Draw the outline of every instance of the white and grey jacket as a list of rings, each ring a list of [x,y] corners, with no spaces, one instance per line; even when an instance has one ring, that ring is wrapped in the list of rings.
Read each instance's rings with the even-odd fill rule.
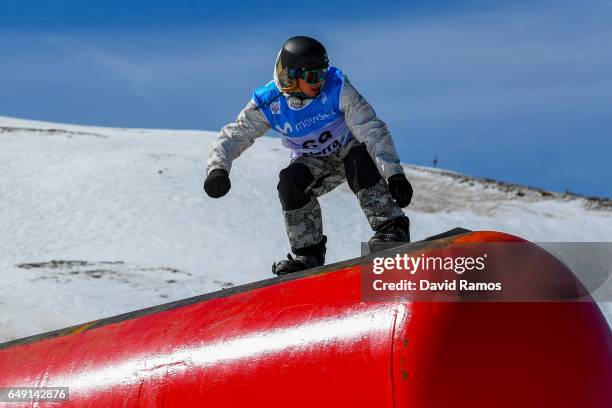
[[[374,110],[366,100],[352,85],[345,75],[344,82],[340,95],[339,107],[352,134],[358,141],[365,144],[381,175],[386,179],[395,174],[403,174],[403,169],[400,162],[389,131],[385,123],[377,117]],[[224,126],[221,130],[220,134],[213,144],[206,165],[206,175],[214,169],[223,169],[229,172],[233,161],[254,143],[255,139],[265,134],[270,129],[271,125],[252,99],[239,114],[235,121]],[[274,76],[275,82],[278,87],[278,79],[275,72]],[[291,96],[283,93],[282,97],[287,98]]]

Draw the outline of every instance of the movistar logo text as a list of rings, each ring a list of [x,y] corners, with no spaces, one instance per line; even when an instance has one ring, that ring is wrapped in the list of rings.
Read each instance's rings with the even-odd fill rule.
[[[296,123],[296,130],[299,131],[311,126],[317,123],[325,120],[338,114],[334,111],[326,113],[319,113],[313,116],[302,121]]]

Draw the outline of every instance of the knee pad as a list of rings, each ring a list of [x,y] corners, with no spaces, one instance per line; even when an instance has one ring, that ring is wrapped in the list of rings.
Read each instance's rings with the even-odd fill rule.
[[[365,145],[363,144],[359,144],[350,150],[344,160],[345,171],[348,184],[350,188],[355,194],[364,189],[372,187],[380,181],[381,176]]]
[[[304,191],[314,182],[314,177],[306,165],[299,163],[292,163],[286,168],[280,171],[279,176],[279,180],[277,188],[283,210],[292,210],[301,208],[307,204],[312,197]]]

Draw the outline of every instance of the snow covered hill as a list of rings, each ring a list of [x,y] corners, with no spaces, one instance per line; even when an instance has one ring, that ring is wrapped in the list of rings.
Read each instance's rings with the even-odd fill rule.
[[[272,262],[284,257],[289,250],[276,191],[278,171],[288,164],[288,155],[276,138],[262,138],[235,163],[231,173],[232,189],[224,199],[212,200],[202,192],[203,164],[217,132],[104,128],[56,124],[0,117],[0,342],[269,277]],[[474,230],[501,230],[535,241],[612,241],[612,202],[506,184],[429,168],[405,165],[406,172],[415,187],[414,202],[406,211],[411,219],[414,241],[458,226]],[[346,184],[321,199],[328,244],[328,262],[359,256],[360,242],[368,239],[372,232]]]

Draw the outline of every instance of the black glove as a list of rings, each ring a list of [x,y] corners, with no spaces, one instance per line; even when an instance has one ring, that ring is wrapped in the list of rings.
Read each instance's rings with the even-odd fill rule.
[[[392,197],[400,208],[404,208],[410,204],[413,193],[413,189],[410,183],[403,174],[396,174],[391,176],[388,180],[388,188],[390,193]]]
[[[219,198],[227,194],[231,187],[231,183],[229,177],[228,171],[221,169],[213,169],[208,175],[204,183],[204,189],[208,196],[215,198]]]

